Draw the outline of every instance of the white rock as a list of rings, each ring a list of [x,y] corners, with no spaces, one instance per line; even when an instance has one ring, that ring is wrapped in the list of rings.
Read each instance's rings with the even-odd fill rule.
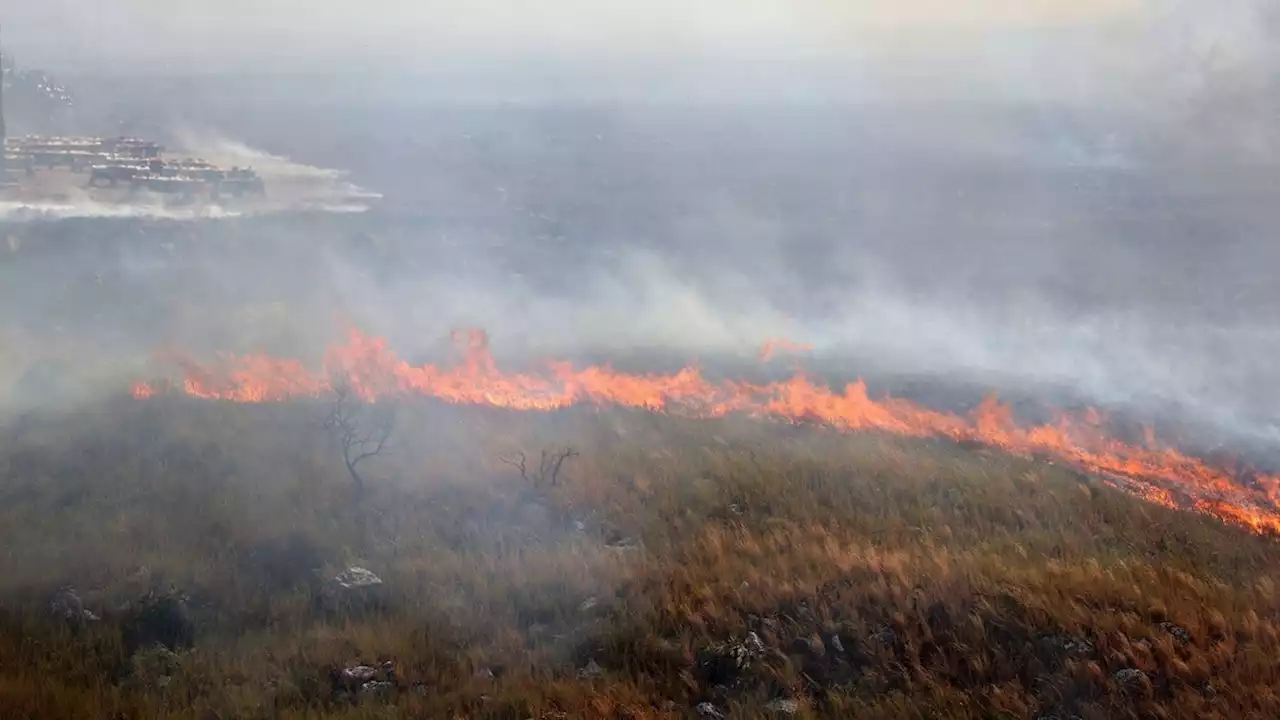
[[[79,622],[79,621],[90,622],[99,620],[98,616],[84,607],[82,601],[72,588],[64,588],[56,593],[50,603],[50,610],[52,614],[68,621]]]
[[[354,589],[382,585],[383,581],[370,570],[356,566],[352,566],[335,577],[334,582],[344,589]]]
[[[395,687],[393,683],[385,681],[370,681],[363,684],[360,688],[358,695],[362,697],[383,697],[389,695],[394,691]]]
[[[1122,684],[1130,684],[1140,682],[1148,677],[1142,670],[1133,668],[1125,668],[1117,671],[1113,674],[1113,679]]]
[[[799,702],[793,699],[780,698],[772,701],[765,706],[768,711],[779,714],[793,715],[799,712]]]
[[[585,667],[579,670],[577,674],[580,679],[593,679],[601,677],[604,671],[602,667],[591,658]]]
[[[342,674],[343,680],[353,683],[362,684],[372,681],[377,675],[377,670],[371,666],[363,665],[359,665],[343,669]]]
[[[696,706],[696,711],[699,716],[703,718],[722,719],[726,716],[710,702],[703,702]]]

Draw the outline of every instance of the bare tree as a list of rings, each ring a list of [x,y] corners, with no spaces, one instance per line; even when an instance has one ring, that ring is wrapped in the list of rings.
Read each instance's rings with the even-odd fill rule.
[[[378,456],[390,449],[390,439],[394,429],[396,416],[396,407],[394,403],[385,402],[377,404],[363,405],[352,397],[349,386],[345,383],[334,382],[334,398],[325,427],[334,433],[340,444],[344,461],[358,494],[362,495],[365,488],[365,480],[358,470],[358,466],[367,459]],[[363,412],[368,407],[369,413]]]
[[[518,470],[524,479],[539,488],[556,485],[563,463],[568,459],[580,455],[577,451],[569,447],[553,451],[542,449],[537,467],[529,468],[525,453],[519,452],[509,455],[499,455],[500,461]]]

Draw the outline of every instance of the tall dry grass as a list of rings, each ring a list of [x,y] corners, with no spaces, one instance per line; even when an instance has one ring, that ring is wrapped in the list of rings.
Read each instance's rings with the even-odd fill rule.
[[[28,415],[4,429],[0,470],[0,718],[685,717],[704,701],[731,717],[773,717],[779,700],[795,700],[800,716],[911,718],[1080,718],[1280,717],[1279,546],[1208,519],[1141,504],[1064,467],[934,442],[836,433],[736,419],[709,422],[583,409],[541,416],[417,403],[402,407],[394,451],[363,466],[371,487],[357,504],[339,454],[323,428],[323,403],[248,407],[164,397],[144,404],[122,399],[72,415]],[[163,682],[139,668],[149,649],[130,647],[129,631],[146,593],[180,593],[196,634],[193,648],[179,648]],[[325,578],[354,563],[370,568],[386,581],[376,604],[335,610],[321,602]],[[353,702],[338,696],[331,673],[352,663],[394,662],[398,689],[390,696]],[[563,446],[578,450],[555,484],[528,482],[498,458],[507,453]],[[77,626],[49,614],[49,597],[68,584],[102,620]],[[735,661],[752,632],[762,645]],[[599,676],[578,676],[593,661]]]

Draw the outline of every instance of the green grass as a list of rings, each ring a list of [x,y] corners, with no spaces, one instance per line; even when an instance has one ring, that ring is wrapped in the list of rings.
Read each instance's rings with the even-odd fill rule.
[[[1065,467],[940,443],[737,420],[701,421],[590,409],[531,415],[417,402],[402,407],[393,452],[360,466],[371,487],[360,502],[324,424],[323,402],[250,407],[165,397],[142,404],[121,398],[71,415],[29,415],[5,427],[0,456],[0,718],[77,718],[688,717],[704,701],[733,717],[770,717],[770,700],[798,699],[801,716],[892,718],[1080,718],[1280,717],[1279,544],[1205,518],[1140,503]],[[130,647],[141,596],[180,591],[197,636],[160,687],[147,650]],[[377,605],[335,610],[318,601],[323,579],[354,563],[370,568],[386,581]],[[331,670],[386,660],[396,663],[398,693],[352,704],[335,697]],[[555,484],[528,482],[498,458],[507,452],[576,448]],[[49,614],[49,598],[68,583],[103,620],[79,628]],[[767,646],[739,668],[730,657],[751,631]],[[1115,672],[1140,669],[1146,680],[1120,683]],[[599,678],[577,677],[591,659],[604,670]]]

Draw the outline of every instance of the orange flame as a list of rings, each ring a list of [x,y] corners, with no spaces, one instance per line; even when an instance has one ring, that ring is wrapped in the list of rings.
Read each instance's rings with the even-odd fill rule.
[[[843,431],[876,430],[914,437],[941,437],[982,444],[1014,453],[1050,456],[1106,478],[1111,485],[1156,504],[1199,511],[1259,533],[1280,534],[1280,476],[1258,476],[1248,485],[1237,482],[1235,473],[1161,445],[1149,429],[1143,447],[1120,442],[1105,432],[1105,418],[1091,410],[1078,417],[1062,414],[1052,423],[1024,428],[1015,421],[1011,408],[990,395],[968,417],[931,410],[899,398],[870,399],[864,382],[849,383],[840,393],[813,382],[800,371],[787,380],[763,384],[707,380],[697,367],[687,367],[674,374],[627,374],[602,365],[577,368],[567,362],[554,362],[541,374],[509,373],[499,370],[490,352],[487,335],[481,330],[456,331],[452,339],[465,356],[456,367],[413,366],[396,357],[383,340],[352,330],[346,343],[329,348],[320,373],[308,369],[301,361],[260,355],[227,358],[218,370],[181,358],[173,359],[183,372],[182,391],[194,397],[256,403],[324,395],[339,378],[359,397],[368,401],[395,395],[425,396],[456,404],[480,404],[516,410],[555,410],[579,404],[616,406],[707,418],[735,413],[820,424]],[[164,386],[139,382],[132,395],[143,400],[165,390]]]

